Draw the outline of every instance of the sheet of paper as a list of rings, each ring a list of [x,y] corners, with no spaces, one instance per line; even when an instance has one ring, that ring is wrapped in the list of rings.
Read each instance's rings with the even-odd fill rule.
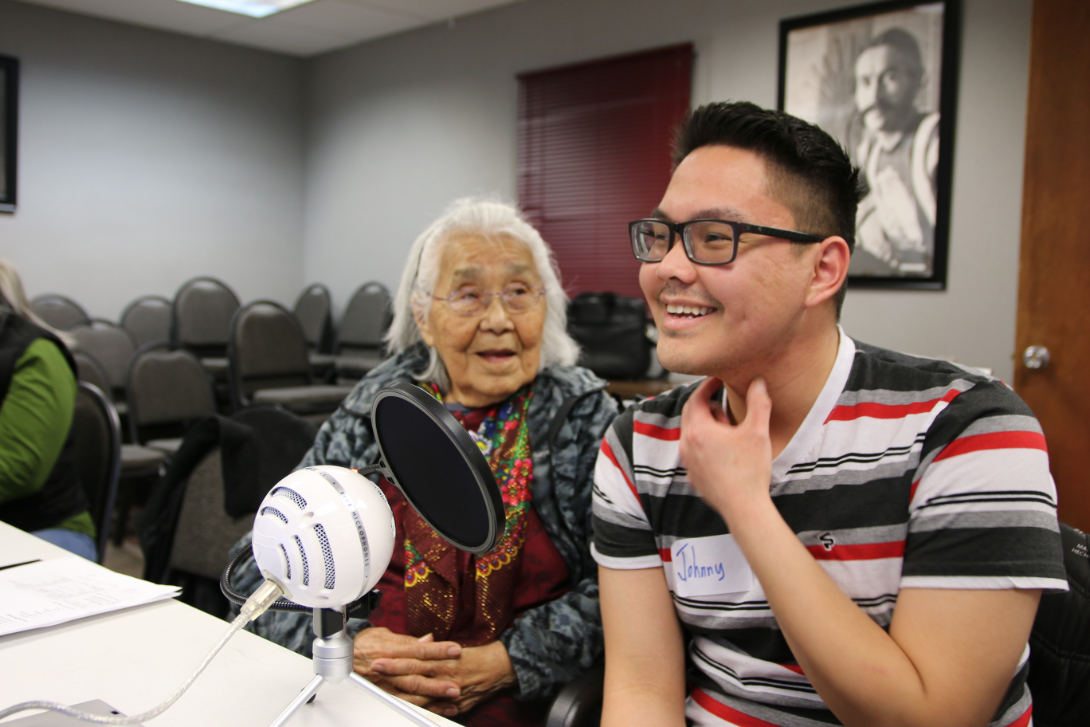
[[[0,570],[0,636],[48,626],[174,597],[181,592],[177,587],[154,584],[113,572],[83,558],[72,556],[52,559]]]

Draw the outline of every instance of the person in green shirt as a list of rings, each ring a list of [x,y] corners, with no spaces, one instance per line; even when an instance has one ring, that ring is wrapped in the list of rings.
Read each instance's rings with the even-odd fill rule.
[[[86,498],[74,467],[72,442],[70,435],[77,389],[75,364],[61,336],[33,314],[28,305],[18,274],[6,260],[0,259],[0,520],[30,532],[65,549],[93,560],[96,556],[95,530]]]

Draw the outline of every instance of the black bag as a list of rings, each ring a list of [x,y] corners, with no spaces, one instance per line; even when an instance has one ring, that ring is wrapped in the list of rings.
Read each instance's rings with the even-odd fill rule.
[[[569,303],[567,332],[583,347],[579,363],[603,378],[620,379],[631,379],[644,377],[650,365],[651,345],[646,335],[646,314],[643,299],[623,297],[610,292],[596,293],[580,293]]]
[[[1069,587],[1068,592],[1042,594],[1035,622],[1029,639],[1030,651],[1028,683],[1033,697],[1033,722],[1040,727],[1073,727],[1086,725],[1090,711],[1090,542],[1083,532],[1061,522],[1060,528]]]

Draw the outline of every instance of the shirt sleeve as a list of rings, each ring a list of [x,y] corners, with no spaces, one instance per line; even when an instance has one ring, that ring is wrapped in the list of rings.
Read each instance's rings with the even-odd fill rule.
[[[593,499],[593,518],[594,540],[591,553],[600,565],[616,569],[637,569],[663,567],[650,522],[646,514],[637,489],[632,458],[633,430],[636,407],[632,407],[614,422],[603,439],[595,467]]]
[[[1027,589],[1068,590],[1056,511],[1056,489],[1049,472],[1047,448],[1041,427],[1026,405],[1006,386],[994,381],[984,381],[955,397],[928,430],[917,477],[913,484],[901,587],[977,589]]]
[[[28,496],[41,488],[52,470],[67,438],[73,416],[77,386],[75,378],[61,350],[51,340],[40,338],[32,343],[16,363],[8,392],[0,408],[0,502],[6,502]]]

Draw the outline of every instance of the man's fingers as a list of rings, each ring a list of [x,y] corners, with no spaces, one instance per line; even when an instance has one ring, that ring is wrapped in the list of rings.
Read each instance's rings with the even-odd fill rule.
[[[758,377],[752,381],[746,395],[746,413],[745,426],[756,427],[758,431],[768,431],[772,403],[767,389],[767,385],[763,378]]]

